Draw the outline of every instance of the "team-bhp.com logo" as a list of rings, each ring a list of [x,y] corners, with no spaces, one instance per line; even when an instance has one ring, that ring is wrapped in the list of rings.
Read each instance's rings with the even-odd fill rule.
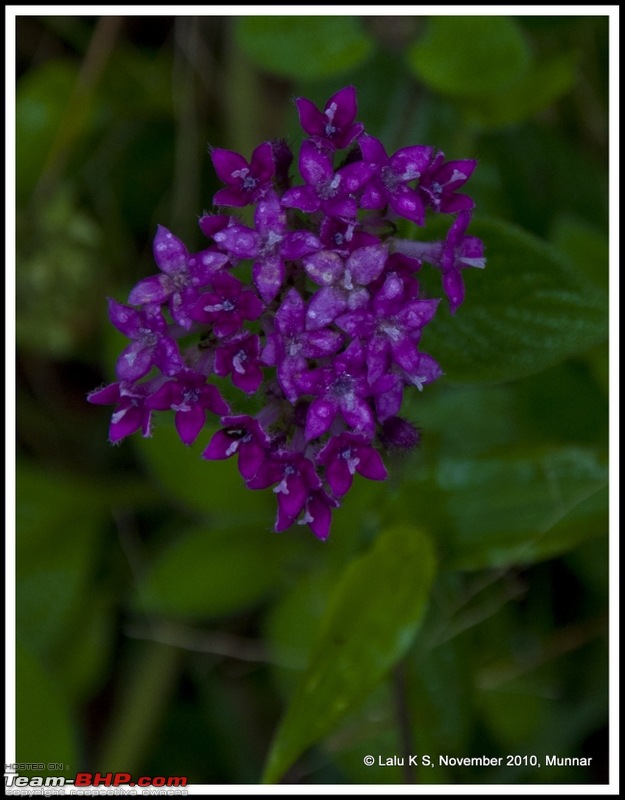
[[[94,773],[78,772],[72,780],[63,776],[23,776],[12,770],[11,766],[25,769],[45,768],[43,764],[39,765],[32,764],[26,765],[5,765],[5,789],[14,790],[35,788],[74,787],[139,787],[143,789],[180,788],[187,786],[187,778],[182,776],[141,776],[135,779],[130,773],[120,772]]]

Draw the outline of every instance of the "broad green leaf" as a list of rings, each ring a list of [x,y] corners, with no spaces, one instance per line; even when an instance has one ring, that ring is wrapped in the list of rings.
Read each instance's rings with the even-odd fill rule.
[[[463,270],[467,291],[465,301],[453,318],[442,303],[435,318],[423,333],[422,350],[434,354],[449,379],[461,381],[498,381],[511,380],[540,371],[572,355],[582,353],[608,337],[607,295],[588,283],[548,244],[507,223],[476,218],[469,231],[483,240],[487,261],[485,270]]]
[[[507,87],[504,91],[491,93],[481,97],[474,98],[463,107],[467,121],[483,129],[491,129],[515,123],[531,117],[548,106],[572,88],[575,80],[576,54],[566,53],[533,65],[517,82]]]
[[[337,580],[327,569],[313,572],[300,579],[289,592],[284,594],[270,611],[265,620],[264,632],[273,659],[279,666],[280,689],[287,693],[291,690],[298,673],[305,668],[309,660],[311,647],[322,617],[326,610],[331,591]]]
[[[320,623],[319,633],[306,670],[282,721],[271,749],[263,781],[268,784],[277,781],[302,753],[329,733],[345,715],[360,705],[388,671],[406,652],[421,622],[435,568],[433,550],[428,538],[411,525],[406,524],[389,528],[382,532],[370,550],[348,566],[335,588]]]
[[[447,16],[430,18],[426,32],[408,51],[408,64],[414,74],[430,88],[436,91],[458,97],[487,95],[504,89],[518,80],[530,66],[530,50],[514,18],[501,16]]]
[[[397,686],[395,682],[395,675],[391,672],[370,694],[362,706],[343,718],[335,731],[324,740],[323,751],[341,771],[345,776],[344,782],[354,784],[401,784],[406,782],[406,770],[402,765],[368,766],[363,761],[363,754],[392,754],[401,753],[403,749],[398,722],[398,711]]]
[[[363,30],[361,21],[351,16],[284,16],[280,17],[262,16],[248,16],[237,19],[235,27],[236,40],[243,53],[262,69],[274,74],[300,80],[312,80],[340,74],[362,63],[372,53],[373,45],[371,37]]]
[[[607,533],[607,466],[593,450],[571,446],[544,450],[523,455],[506,454],[496,457],[442,459],[436,471],[436,485],[443,492],[442,511],[449,521],[439,532],[439,543],[446,565],[455,569],[471,569],[490,568],[530,563],[557,555],[571,549],[584,540]]]
[[[75,735],[66,697],[62,695],[58,684],[33,655],[18,644],[16,651],[16,753],[17,761],[23,763],[44,763],[44,773],[59,774],[59,770],[48,770],[47,765],[51,763],[65,764],[68,771],[65,775],[74,775],[79,766]],[[41,775],[42,771],[37,770],[32,773]]]
[[[292,553],[289,541],[282,536],[265,530],[261,526],[233,527],[215,525],[214,529],[204,527],[181,534],[158,555],[139,587],[139,592],[136,604],[138,610],[161,615],[196,619],[211,618],[243,610],[255,604],[280,585],[282,572],[286,570],[288,555]]]
[[[276,511],[275,497],[271,491],[249,491],[237,470],[236,457],[221,461],[209,461],[200,457],[218,426],[206,427],[192,446],[188,447],[182,443],[174,427],[161,415],[157,418],[153,436],[146,439],[135,435],[132,440],[151,473],[171,498],[191,509],[224,517],[230,522],[240,522],[252,525],[260,532],[268,532],[273,524]]]

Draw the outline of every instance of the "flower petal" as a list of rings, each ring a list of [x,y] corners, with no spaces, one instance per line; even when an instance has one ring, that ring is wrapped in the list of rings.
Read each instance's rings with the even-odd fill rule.
[[[347,302],[342,291],[332,286],[322,288],[311,298],[306,315],[307,327],[308,330],[316,330],[327,326],[338,316],[346,310],[347,306]]]
[[[206,411],[198,403],[186,411],[177,411],[175,417],[175,426],[182,442],[186,445],[191,445],[196,439],[203,427],[206,421]]]
[[[310,441],[324,435],[330,428],[338,412],[338,407],[334,402],[320,398],[316,398],[311,404],[308,410],[305,429],[305,437],[306,441]]]
[[[171,291],[171,283],[166,275],[156,275],[141,280],[131,291],[128,298],[128,302],[132,305],[140,305],[154,303],[160,304],[165,302],[169,296]]]

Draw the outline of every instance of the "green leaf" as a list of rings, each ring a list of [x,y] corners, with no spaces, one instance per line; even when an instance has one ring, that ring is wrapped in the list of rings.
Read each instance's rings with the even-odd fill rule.
[[[521,30],[511,17],[495,16],[447,16],[431,18],[424,36],[408,50],[408,63],[414,74],[430,88],[436,91],[458,97],[487,95],[504,89],[515,82],[523,75],[530,65],[530,52]]]
[[[263,782],[276,782],[303,752],[330,732],[346,714],[361,704],[389,670],[406,651],[420,625],[435,569],[433,551],[429,539],[414,527],[406,524],[387,529],[378,538],[371,550],[348,566],[335,588],[321,621],[318,637],[311,654],[310,661],[279,728],[269,756]]]
[[[279,584],[288,557],[292,552],[287,539],[258,527],[236,528],[221,526],[213,529],[202,527],[177,536],[175,541],[158,555],[140,586],[136,605],[138,609],[150,613],[196,619],[211,618],[243,610],[255,604]]]
[[[18,644],[16,651],[16,758],[19,763],[43,763],[46,767],[50,763],[64,764],[73,776],[79,767],[79,763],[73,726],[68,710],[68,702],[59,690],[58,684],[33,655]],[[59,770],[51,770],[51,774],[58,774]],[[39,769],[36,774],[42,774]]]
[[[484,271],[465,269],[463,273],[467,289],[465,302],[453,318],[443,306],[423,334],[422,349],[435,355],[449,379],[461,381],[498,381],[511,380],[538,372],[572,355],[581,353],[608,337],[607,294],[589,284],[549,245],[508,223],[476,218],[469,231],[484,241],[487,262]]]
[[[235,35],[238,47],[259,67],[271,73],[290,78],[302,80],[320,79],[340,74],[361,64],[372,52],[373,42],[363,29],[360,20],[347,16],[314,16],[310,17],[294,16],[273,17],[267,16],[238,17],[235,27]]]
[[[527,119],[547,107],[572,88],[574,84],[577,58],[576,54],[565,53],[533,65],[516,83],[507,87],[504,91],[491,93],[482,97],[472,98],[471,103],[463,107],[468,124],[472,123],[483,129],[492,129],[511,124]]]
[[[446,565],[453,569],[472,569],[491,568],[530,563],[552,557],[571,549],[582,541],[607,533],[607,465],[593,450],[579,447],[559,447],[522,455],[505,454],[498,457],[442,459],[436,471],[436,485],[443,493],[443,511],[449,521],[440,527],[438,540]]]

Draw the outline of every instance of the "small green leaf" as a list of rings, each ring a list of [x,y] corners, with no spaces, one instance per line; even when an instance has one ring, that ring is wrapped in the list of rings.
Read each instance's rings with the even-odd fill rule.
[[[257,66],[271,73],[299,80],[313,80],[338,75],[361,64],[373,50],[373,40],[365,33],[359,20],[348,16],[315,16],[311,17],[293,16],[274,17],[260,16],[239,17],[236,22],[235,35],[239,47]]]
[[[451,381],[498,381],[511,380],[538,372],[572,355],[582,353],[608,337],[607,295],[587,281],[549,245],[508,223],[476,218],[469,231],[484,241],[487,262],[484,270],[464,269],[463,274],[467,287],[466,300],[453,318],[443,304],[423,335],[422,350],[433,353]]]
[[[213,528],[202,527],[177,536],[176,540],[158,555],[140,587],[136,605],[139,610],[156,614],[197,619],[212,618],[243,610],[255,604],[279,584],[287,556],[292,552],[287,539],[259,528],[235,528],[222,526]]]
[[[430,88],[436,91],[458,97],[487,95],[504,89],[515,82],[523,75],[530,65],[530,50],[517,23],[511,17],[495,16],[446,16],[431,18],[424,36],[408,50],[408,63],[414,74]]]
[[[330,732],[345,715],[359,706],[389,670],[405,653],[420,625],[435,570],[433,550],[429,539],[413,526],[406,524],[387,529],[378,538],[371,550],[348,566],[334,590],[320,624],[319,634],[311,654],[310,661],[279,728],[269,756],[263,782],[276,782],[303,752]]]
[[[60,692],[58,684],[33,655],[18,644],[16,651],[16,758],[18,762],[30,764],[37,763],[61,763],[66,764],[70,774],[74,774],[79,767],[74,730],[68,709],[67,699]],[[39,769],[36,774],[42,774]],[[58,770],[51,773],[58,774]]]

